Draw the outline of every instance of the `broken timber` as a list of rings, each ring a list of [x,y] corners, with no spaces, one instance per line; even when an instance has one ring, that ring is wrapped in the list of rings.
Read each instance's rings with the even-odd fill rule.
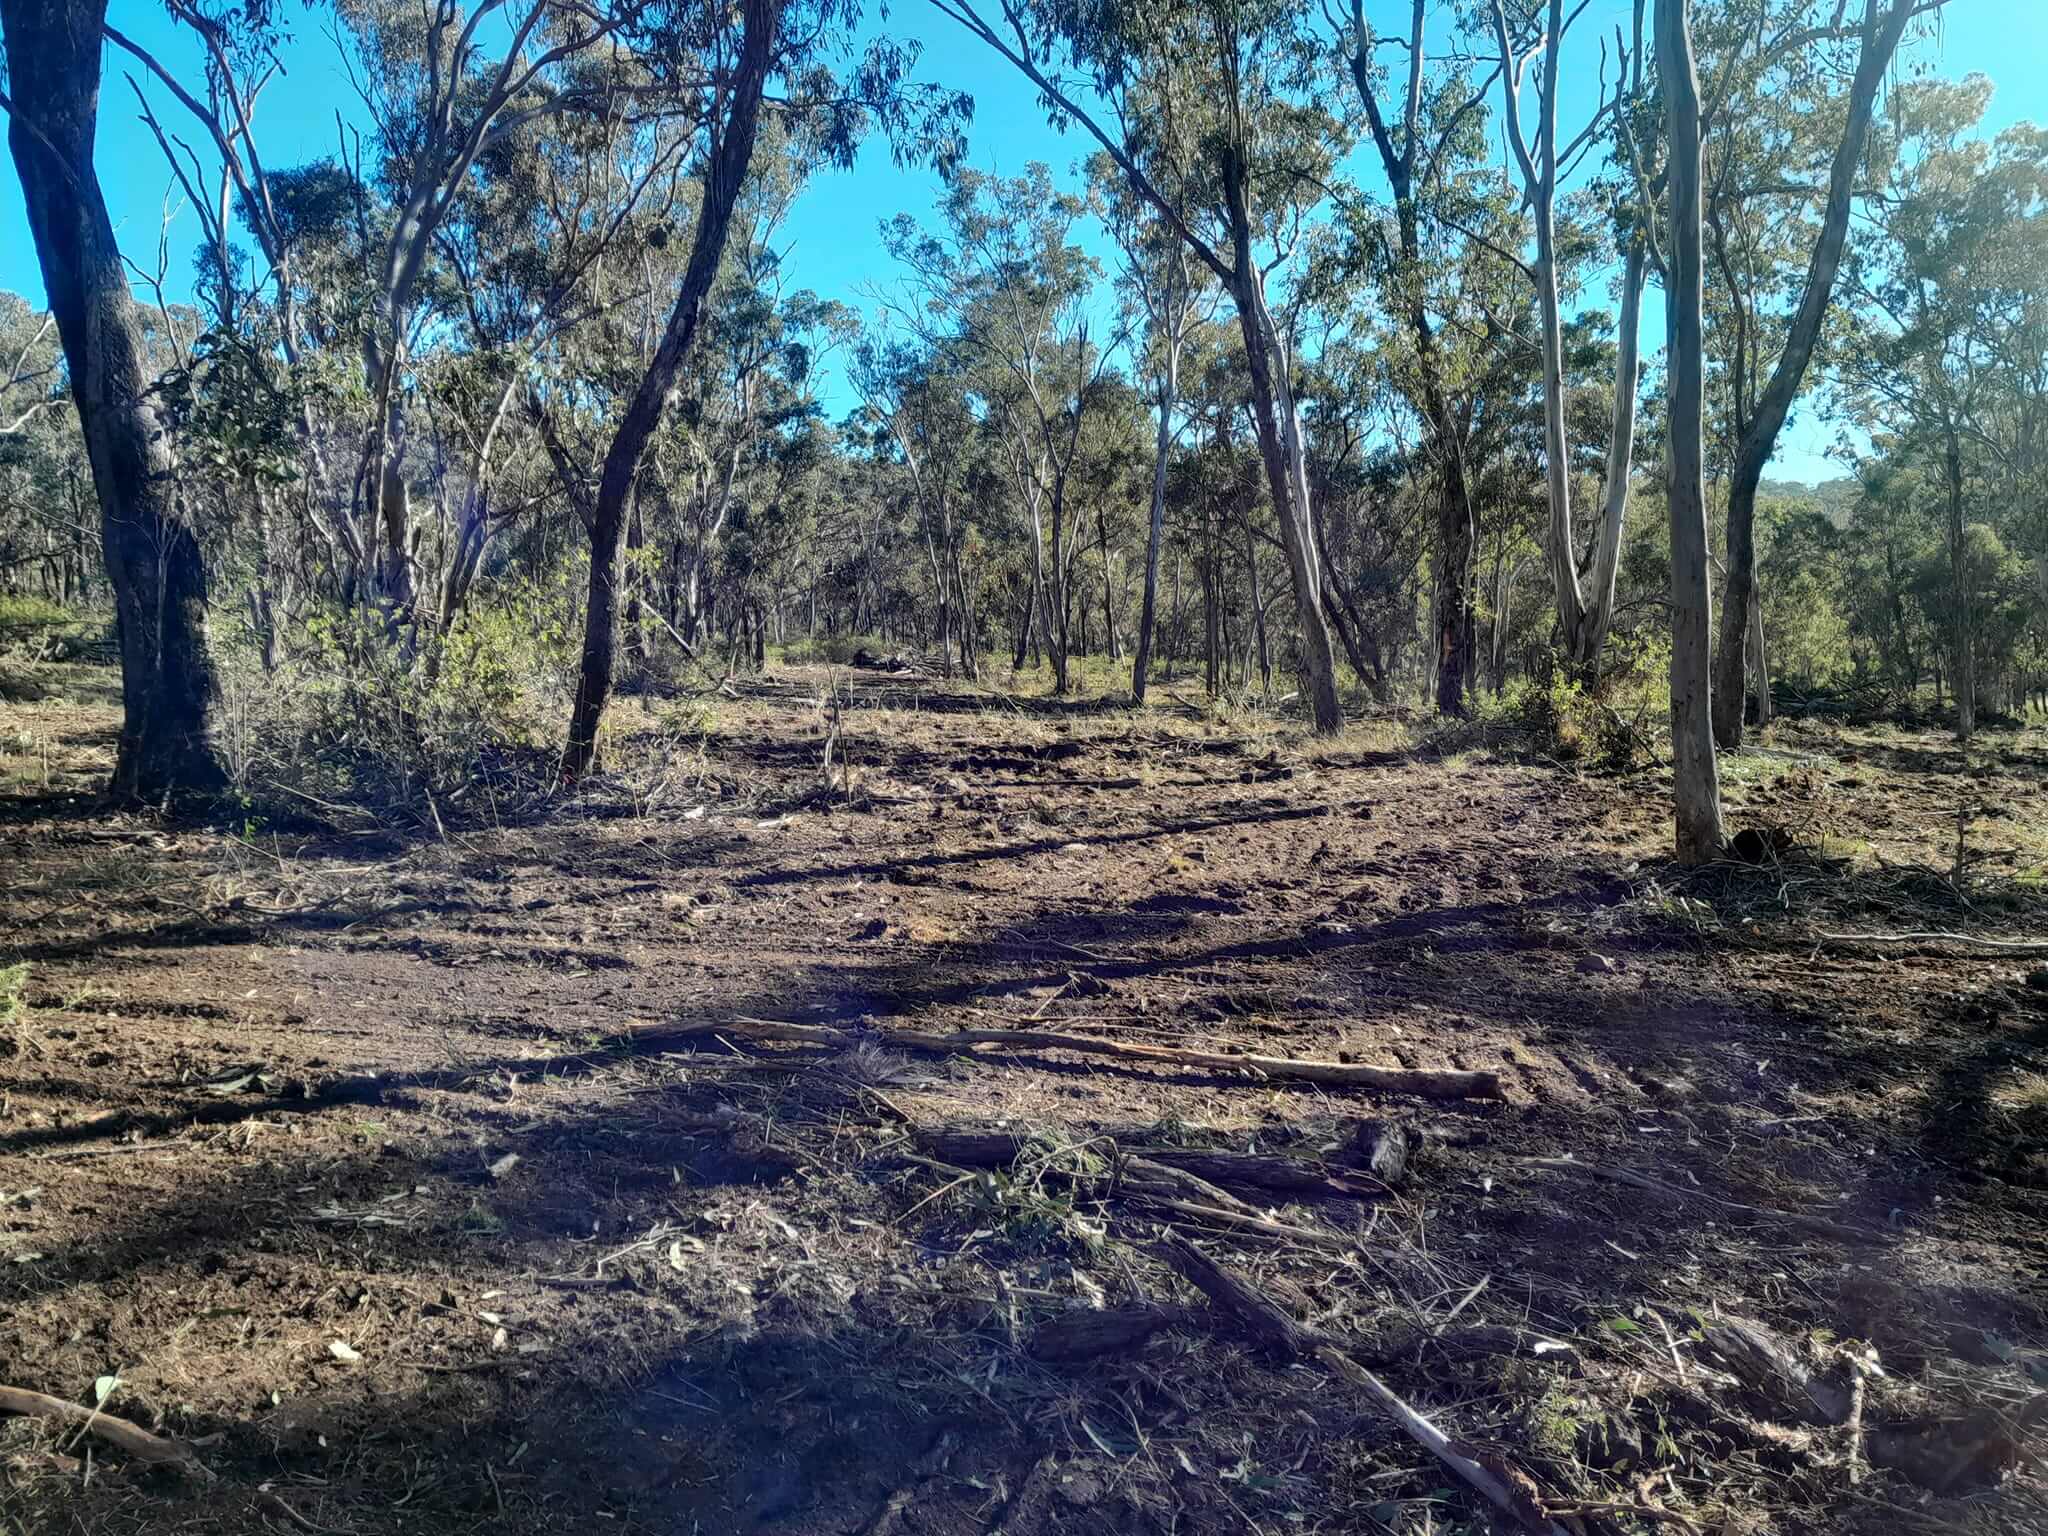
[[[976,1029],[950,1033],[905,1029],[857,1031],[834,1027],[740,1017],[725,1024],[696,1026],[679,1032],[685,1035],[723,1035],[834,1046],[850,1046],[869,1041],[894,1048],[971,1056],[990,1048],[1070,1052],[1159,1067],[1248,1074],[1269,1081],[1370,1088],[1432,1097],[1502,1099],[1500,1075],[1489,1071],[1393,1068],[1367,1064],[1247,1055],[1123,1042],[1033,1030]]]

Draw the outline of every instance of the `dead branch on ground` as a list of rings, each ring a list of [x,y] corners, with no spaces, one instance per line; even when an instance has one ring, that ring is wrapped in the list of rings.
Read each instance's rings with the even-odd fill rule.
[[[1499,1074],[1488,1071],[1394,1068],[1365,1064],[1246,1055],[1138,1044],[1030,1030],[967,1030],[949,1034],[922,1030],[893,1029],[877,1032],[880,1045],[942,1054],[979,1055],[989,1048],[1068,1052],[1165,1067],[1248,1074],[1269,1081],[1372,1088],[1434,1097],[1499,1099],[1503,1097]],[[751,1038],[851,1047],[868,1037],[842,1028],[742,1017],[720,1025],[703,1025],[682,1032],[691,1035],[735,1034]]]

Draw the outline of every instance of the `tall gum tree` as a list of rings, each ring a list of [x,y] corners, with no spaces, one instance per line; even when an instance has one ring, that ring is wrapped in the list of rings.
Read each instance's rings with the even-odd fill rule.
[[[1396,116],[1385,110],[1374,52],[1377,38],[1365,14],[1364,0],[1353,0],[1348,24],[1342,28],[1340,45],[1395,203],[1396,237],[1394,276],[1398,307],[1411,335],[1422,416],[1432,449],[1439,494],[1435,582],[1436,706],[1441,715],[1464,715],[1475,645],[1473,593],[1477,529],[1463,434],[1448,384],[1449,367],[1429,307],[1425,282],[1424,201],[1439,177],[1439,163],[1466,118],[1478,109],[1483,89],[1452,108],[1433,134],[1423,115],[1428,71],[1427,0],[1412,0],[1406,52],[1408,62]]]
[[[860,139],[873,128],[885,132],[899,161],[918,157],[950,166],[960,155],[960,125],[971,105],[963,97],[907,80],[917,54],[883,38],[870,42],[845,85],[832,77],[820,49],[839,46],[859,18],[858,0],[742,0],[740,28],[735,36],[722,14],[705,19],[692,12],[690,25],[707,29],[694,43],[710,64],[700,198],[688,258],[665,327],[613,432],[584,515],[590,534],[590,570],[581,661],[562,762],[564,780],[580,779],[596,762],[601,722],[612,688],[622,593],[620,558],[629,505],[648,445],[678,392],[679,377],[695,351],[738,201],[750,170],[769,81],[787,80],[790,90],[772,105],[803,133],[814,163],[849,166]]]
[[[1655,0],[1655,50],[1665,103],[1669,221],[1667,239],[1668,506],[1670,519],[1672,642],[1670,678],[1676,854],[1683,863],[1698,863],[1717,857],[1725,843],[1712,722],[1711,594],[1705,484],[1705,386],[1703,190],[1700,90],[1691,33],[1690,0]]]
[[[1720,146],[1704,196],[1703,219],[1713,234],[1717,265],[1735,313],[1727,332],[1732,452],[1727,485],[1726,579],[1714,680],[1713,718],[1716,742],[1725,750],[1741,746],[1755,587],[1755,508],[1758,489],[1820,341],[1841,266],[1877,97],[1912,18],[1939,9],[1944,0],[1864,0],[1853,12],[1846,0],[1815,6],[1800,0],[1783,11],[1765,5],[1726,42],[1713,100],[1702,105],[1707,129]],[[1784,178],[1775,167],[1741,163],[1740,144],[1752,115],[1773,112],[1772,87],[1781,70],[1827,65],[1815,51],[1841,47],[1853,42],[1853,70],[1823,188]],[[1754,269],[1728,258],[1728,229],[1737,203],[1749,196],[1790,198],[1800,205],[1820,204],[1802,276],[1789,274],[1797,298],[1784,325],[1782,346],[1765,379],[1763,306],[1771,289],[1750,280]]]
[[[1594,668],[1613,622],[1620,552],[1628,506],[1638,385],[1641,303],[1649,265],[1648,244],[1638,220],[1624,220],[1613,404],[1605,463],[1605,483],[1589,562],[1581,563],[1573,507],[1556,213],[1560,168],[1599,127],[1610,106],[1603,100],[1593,121],[1560,155],[1557,115],[1561,57],[1569,23],[1563,0],[1541,0],[1539,22],[1531,28],[1519,14],[1511,21],[1508,0],[1493,0],[1492,17],[1503,94],[1506,137],[1520,173],[1534,225],[1535,255],[1529,271],[1536,289],[1543,387],[1545,472],[1550,518],[1548,552],[1565,655],[1582,671]],[[1641,9],[1638,5],[1634,50],[1622,47],[1616,64],[1625,83],[1633,66],[1633,95],[1642,90]],[[1532,125],[1524,111],[1524,85],[1532,59],[1538,64]],[[1627,112],[1631,93],[1618,84],[1612,110]]]
[[[1058,119],[1080,125],[1109,155],[1134,192],[1160,216],[1230,296],[1245,344],[1245,367],[1255,433],[1293,589],[1304,689],[1316,732],[1334,735],[1345,723],[1310,498],[1306,437],[1294,393],[1298,357],[1273,311],[1268,282],[1275,263],[1263,262],[1258,246],[1276,239],[1281,224],[1321,198],[1341,127],[1316,106],[1318,49],[1293,6],[1270,0],[1248,5],[1226,0],[1127,1],[1079,9],[1038,0],[1001,0],[987,13],[971,0],[933,0],[934,5],[1029,78]],[[1172,83],[1170,109],[1203,151],[1190,179],[1199,192],[1190,197],[1153,179],[1162,164],[1146,152],[1146,135],[1156,127],[1139,96],[1145,81]],[[1103,104],[1098,111],[1083,106],[1081,93]]]
[[[116,799],[141,801],[218,793],[226,783],[216,737],[218,683],[207,632],[207,583],[200,548],[181,504],[172,449],[150,393],[132,295],[94,166],[105,0],[0,0],[0,40],[6,55],[10,148],[22,185],[31,235],[61,342],[100,508],[104,559],[114,589],[123,678],[123,722],[111,788]]]

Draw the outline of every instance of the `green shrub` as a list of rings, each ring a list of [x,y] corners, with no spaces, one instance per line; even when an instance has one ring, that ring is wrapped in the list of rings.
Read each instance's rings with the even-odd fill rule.
[[[58,604],[37,596],[17,593],[0,593],[0,639],[12,638],[38,629],[66,627],[77,622],[75,616]]]
[[[1559,760],[1618,770],[1633,768],[1653,752],[1652,744],[1669,713],[1669,644],[1661,634],[1613,635],[1601,658],[1601,669],[1591,684],[1575,674],[1562,659],[1544,652],[1531,672],[1515,679],[1482,710],[1485,724],[1524,734],[1534,749]]]
[[[228,677],[225,739],[230,768],[241,787],[260,789],[266,779],[306,795],[342,799],[368,809],[442,802],[472,783],[506,776],[539,777],[568,713],[576,658],[563,593],[524,585],[496,591],[464,610],[447,633],[392,636],[380,613],[327,610],[310,615],[293,638],[287,661],[275,675],[262,673],[252,654],[239,656]]]
[[[849,665],[856,652],[865,649],[870,655],[881,656],[888,653],[888,647],[874,636],[822,635],[812,639],[794,640],[781,648],[781,659],[788,664]]]

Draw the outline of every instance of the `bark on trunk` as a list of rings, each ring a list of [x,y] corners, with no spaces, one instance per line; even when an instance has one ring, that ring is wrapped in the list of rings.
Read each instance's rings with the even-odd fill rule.
[[[1974,733],[1976,708],[1973,619],[1967,553],[1967,527],[1964,514],[1962,457],[1959,435],[1951,425],[1946,438],[1944,458],[1947,499],[1947,515],[1955,614],[1952,663],[1958,739],[1967,743]]]
[[[215,737],[218,685],[206,626],[206,575],[198,545],[177,498],[170,445],[148,397],[132,297],[93,163],[105,0],[0,0],[0,24],[12,102],[8,140],[22,185],[30,232],[61,341],[100,507],[105,561],[114,592],[123,672],[124,717],[111,790],[119,799],[143,801],[216,793],[227,783]]]
[[[607,453],[594,511],[588,601],[581,667],[563,761],[564,779],[581,777],[595,761],[600,722],[612,685],[619,591],[619,552],[628,500],[645,448],[659,423],[676,378],[693,347],[755,143],[760,107],[783,0],[744,0],[742,44],[722,130],[710,154],[690,258],[662,339]]]
[[[1688,864],[1715,858],[1725,841],[1721,818],[1711,696],[1711,596],[1704,479],[1704,387],[1702,173],[1699,86],[1689,28],[1689,0],[1656,0],[1656,46],[1665,95],[1670,187],[1669,279],[1667,287],[1667,349],[1670,393],[1668,462],[1673,642],[1670,676],[1677,857]]]
[[[1283,409],[1291,419],[1292,397],[1273,366],[1286,367],[1286,358],[1266,305],[1250,247],[1248,206],[1244,200],[1240,174],[1231,178],[1238,191],[1232,210],[1238,261],[1232,285],[1246,346],[1256,428],[1296,599],[1297,617],[1303,636],[1302,659],[1314,728],[1320,734],[1335,734],[1345,720],[1336,685],[1335,665],[1313,540],[1307,526],[1306,480],[1297,423],[1277,419]]]

